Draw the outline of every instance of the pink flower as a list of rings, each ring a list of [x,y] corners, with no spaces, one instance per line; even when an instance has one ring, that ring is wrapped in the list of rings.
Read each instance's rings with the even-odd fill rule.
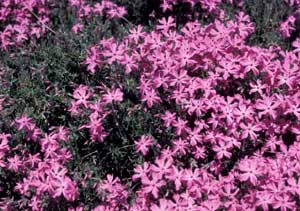
[[[156,177],[161,178],[165,175],[166,175],[171,171],[171,167],[173,163],[173,161],[172,157],[165,157],[163,158],[157,158],[155,161],[155,165],[152,165],[151,168],[154,173],[156,173]]]
[[[34,196],[34,198],[33,196],[29,204],[30,208],[31,206],[32,211],[40,211],[42,206],[42,202],[38,197]]]
[[[19,130],[26,129],[30,129],[32,124],[33,124],[32,121],[32,119],[27,117],[26,114],[23,114],[20,118],[16,118],[15,122],[18,126],[17,129]]]
[[[135,141],[136,149],[137,152],[141,152],[144,156],[148,153],[149,149],[149,147],[153,145],[153,141],[152,137],[151,137],[144,135],[137,141]]]
[[[152,90],[145,90],[145,91],[142,97],[142,101],[147,103],[147,106],[150,108],[156,103],[162,102],[161,101],[160,97],[157,96],[157,94],[154,89],[150,89]]]
[[[138,43],[140,39],[141,38],[146,34],[142,32],[143,28],[141,25],[139,25],[135,28],[133,28],[129,30],[130,33],[129,38],[133,39],[135,43]]]
[[[88,55],[84,62],[82,63],[86,65],[87,65],[87,70],[93,74],[96,72],[97,68],[101,63],[99,59],[99,50],[94,46],[95,47],[91,47],[88,51]]]
[[[15,172],[18,172],[22,166],[22,161],[21,161],[19,156],[18,155],[14,155],[14,157],[11,157],[7,159],[8,161],[7,167],[10,171],[11,170]]]
[[[172,166],[172,172],[171,170],[167,176],[166,174],[166,178],[174,182],[175,186],[175,190],[177,190],[178,191],[182,185],[183,177],[183,172],[184,174],[183,170],[179,170],[174,166]]]
[[[164,180],[160,180],[159,178],[155,176],[151,179],[148,178],[148,176],[145,176],[142,181],[144,188],[143,186],[143,191],[146,193],[150,193],[156,198],[158,198],[159,190],[160,188],[166,184]]]
[[[55,191],[54,192],[54,197],[58,197],[62,195],[66,198],[66,200],[70,201],[74,201],[75,199],[78,195],[78,191],[76,186],[74,182],[69,179],[68,177],[64,177],[52,182],[54,182]]]
[[[217,146],[216,144],[213,148],[214,151],[217,152],[217,158],[220,159],[225,158],[223,157],[230,158],[231,156],[233,154],[227,151],[231,148],[223,141],[221,141],[217,143],[219,144]]]
[[[175,153],[174,154],[178,152],[182,155],[185,155],[188,149],[189,144],[188,143],[187,141],[180,138],[178,139],[173,141],[174,147],[173,145],[173,150],[171,150]]]
[[[257,181],[257,177],[260,175],[260,171],[257,164],[255,160],[251,160],[247,159],[249,160],[244,160],[239,163],[239,165],[238,169],[242,172],[239,177],[241,181],[245,181],[250,180],[250,182],[254,185],[256,185],[258,180]]]
[[[256,132],[258,132],[262,130],[260,126],[254,123],[248,123],[247,125],[243,123],[241,123],[240,126],[243,130],[242,135],[241,133],[241,138],[244,139],[249,137],[249,135],[251,139],[255,141],[257,139],[257,135]]]
[[[208,200],[206,201],[205,201],[201,207],[202,210],[205,211],[215,211],[219,208],[221,204],[219,200]]]
[[[174,18],[170,17],[166,18],[168,19],[164,18],[160,20],[159,21],[159,25],[157,25],[157,29],[160,30],[167,31],[171,28],[176,26],[175,21],[174,23]]]
[[[78,105],[82,105],[81,104],[85,106],[87,109],[88,107],[88,105],[89,101],[88,103],[89,98],[93,96],[93,94],[91,90],[90,90],[88,86],[82,85],[81,84],[78,88],[77,87],[73,93],[73,98],[76,99],[76,103],[74,104]]]
[[[171,111],[166,111],[165,113],[161,115],[161,118],[164,122],[165,127],[168,127],[172,125],[176,119],[176,114],[174,113],[169,112]]]
[[[280,33],[281,32],[284,37],[290,37],[292,32],[295,30],[295,22],[296,20],[294,16],[289,16],[286,21],[282,22],[281,23],[279,29]]]
[[[270,195],[267,191],[263,192],[257,192],[256,196],[258,200],[256,202],[256,206],[258,206],[262,207],[264,211],[268,211],[269,209],[269,205],[272,205],[274,202],[273,198]]]
[[[107,62],[108,64],[112,64],[113,62],[122,61],[124,56],[125,52],[124,46],[116,44],[117,43],[111,43],[111,45],[107,47],[107,49],[102,52],[103,56],[105,56],[107,58]]]
[[[259,113],[259,118],[263,117],[262,116],[262,115],[269,114],[274,119],[276,119],[276,110],[279,106],[281,104],[272,97],[264,97],[263,99],[259,99],[256,104],[256,109],[260,110]]]
[[[173,125],[176,129],[176,133],[177,135],[181,135],[183,132],[187,130],[187,125],[186,127],[187,121],[183,120],[179,118],[175,121],[174,121]]]
[[[123,101],[123,93],[118,87],[117,89],[111,90],[108,91],[106,95],[105,93],[103,96],[103,100],[105,104],[107,104],[115,102],[119,102]]]
[[[105,131],[103,124],[103,119],[105,118],[96,113],[90,115],[90,120],[88,124],[84,125],[82,125],[79,129],[87,128],[89,129],[92,141],[96,141],[103,142],[104,138],[109,134]]]
[[[78,23],[74,25],[73,24],[71,31],[75,33],[76,34],[81,31],[83,30],[84,26],[82,23]]]
[[[150,166],[148,162],[144,162],[143,166],[139,165],[136,166],[134,170],[135,174],[132,177],[133,181],[136,181],[138,179],[143,179],[147,176],[150,171]]]
[[[278,196],[277,195],[276,200],[273,206],[275,209],[280,208],[281,211],[286,211],[290,209],[291,210],[295,211],[296,209],[296,203],[293,201],[292,200],[290,196],[286,194],[283,194]]]
[[[300,52],[300,39],[299,38],[295,40],[292,44],[292,45],[295,49],[292,51],[296,53]]]
[[[159,199],[159,205],[154,204],[152,205],[151,206],[151,211],[173,211],[174,209],[173,210],[173,205],[169,200],[163,199]]]

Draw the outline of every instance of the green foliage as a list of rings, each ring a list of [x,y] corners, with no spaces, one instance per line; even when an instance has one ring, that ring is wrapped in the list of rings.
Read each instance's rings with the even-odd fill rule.
[[[289,42],[287,42],[280,36],[278,32],[279,22],[285,20],[286,17],[292,12],[292,8],[288,7],[284,0],[266,0],[262,1],[258,0],[246,0],[244,4],[244,11],[251,17],[251,21],[253,21],[255,25],[255,32],[249,39],[249,43],[252,45],[258,45],[263,47],[267,47],[273,44],[279,45],[285,49],[289,47]]]

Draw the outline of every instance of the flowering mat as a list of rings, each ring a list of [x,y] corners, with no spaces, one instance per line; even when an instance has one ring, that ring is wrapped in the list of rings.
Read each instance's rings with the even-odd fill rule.
[[[0,210],[7,211],[204,211],[300,211],[300,13],[300,0],[70,0],[0,0]]]

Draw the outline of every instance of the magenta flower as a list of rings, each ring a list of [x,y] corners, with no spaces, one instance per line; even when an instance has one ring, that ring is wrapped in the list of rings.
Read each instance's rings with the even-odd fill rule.
[[[20,161],[20,157],[18,155],[14,155],[14,157],[11,157],[7,159],[8,161],[7,167],[10,171],[11,170],[15,172],[18,172],[22,166],[23,165],[21,159]]]
[[[155,176],[151,179],[150,179],[146,176],[142,179],[143,187],[144,185],[143,191],[146,193],[150,193],[156,198],[158,198],[159,190],[161,187],[165,185],[165,181],[164,180],[160,180],[159,177]]]
[[[84,85],[80,85],[78,88],[77,87],[73,93],[73,97],[76,101],[76,105],[84,105],[87,109],[88,107],[88,105],[89,101],[88,103],[89,97],[90,99],[93,95],[92,91],[88,87]]]
[[[103,100],[105,104],[107,104],[115,102],[119,102],[123,101],[123,92],[118,88],[114,90],[109,90],[106,95],[105,93],[103,96]]]
[[[258,181],[257,177],[260,175],[260,171],[257,164],[255,160],[245,160],[241,161],[238,167],[239,170],[242,171],[242,172],[239,177],[241,181],[248,181],[248,180],[254,185],[256,185]]]
[[[149,149],[149,147],[153,145],[153,141],[152,137],[151,137],[144,135],[137,141],[135,141],[136,149],[137,152],[141,152],[144,156],[148,153]]]
[[[63,177],[65,178],[61,178],[55,181],[54,182],[54,186],[55,188],[54,195],[52,196],[57,197],[62,195],[69,201],[74,201],[78,194],[78,191],[76,186],[74,182],[69,179],[68,177]]]
[[[17,129],[19,130],[26,129],[30,129],[30,128],[32,124],[32,119],[27,117],[26,114],[23,114],[20,118],[16,118],[15,122],[17,125]]]

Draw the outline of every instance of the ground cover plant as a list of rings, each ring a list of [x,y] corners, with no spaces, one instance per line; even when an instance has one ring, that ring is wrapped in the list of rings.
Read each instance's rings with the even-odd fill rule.
[[[300,0],[156,0],[150,1],[128,0],[1,0],[0,6],[0,210],[104,211],[235,211],[300,210],[300,83],[300,26]]]

